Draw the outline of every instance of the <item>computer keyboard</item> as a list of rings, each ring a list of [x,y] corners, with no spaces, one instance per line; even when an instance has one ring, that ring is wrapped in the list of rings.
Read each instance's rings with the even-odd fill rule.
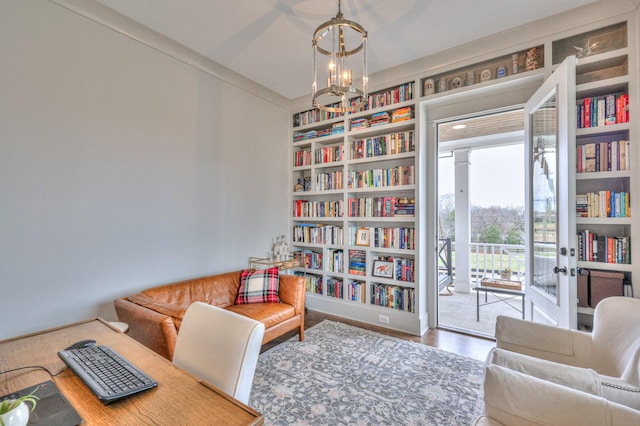
[[[102,403],[107,404],[114,401],[157,386],[156,382],[147,375],[107,346],[98,345],[77,349],[67,349],[57,353],[60,357],[85,383]]]

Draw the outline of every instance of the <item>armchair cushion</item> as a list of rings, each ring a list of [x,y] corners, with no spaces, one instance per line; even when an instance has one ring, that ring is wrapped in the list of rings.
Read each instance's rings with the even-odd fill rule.
[[[240,285],[235,301],[235,305],[258,303],[280,303],[278,295],[279,287],[279,270],[277,266],[272,268],[257,270],[244,270],[241,272]]]
[[[541,324],[510,317],[498,316],[496,323],[496,347],[547,360],[580,367],[589,367],[591,363],[592,339],[589,333],[561,328],[544,324]]]
[[[484,390],[485,408],[484,416],[476,421],[476,425],[492,424],[515,425],[584,425],[591,424],[604,425],[640,424],[640,412],[596,396],[501,367],[497,365],[488,365],[485,370]]]
[[[640,388],[636,387],[622,379],[598,374],[595,370],[567,365],[533,357],[497,348],[491,351],[487,360],[488,365],[497,365],[513,371],[560,385],[579,391],[602,397],[611,401],[640,411]]]

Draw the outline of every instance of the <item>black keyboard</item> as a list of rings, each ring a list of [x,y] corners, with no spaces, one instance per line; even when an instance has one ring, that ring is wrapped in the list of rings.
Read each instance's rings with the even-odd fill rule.
[[[157,386],[156,382],[147,375],[111,349],[105,346],[92,346],[78,349],[69,349],[58,352],[60,357],[85,383],[104,405],[114,401]]]

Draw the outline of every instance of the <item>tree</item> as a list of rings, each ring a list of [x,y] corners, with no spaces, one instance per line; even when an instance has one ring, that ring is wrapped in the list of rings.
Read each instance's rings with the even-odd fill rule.
[[[506,242],[507,244],[516,245],[522,245],[524,241],[523,240],[523,235],[522,230],[515,228],[517,227],[512,227],[509,231],[506,236]]]
[[[455,195],[451,193],[445,194],[439,197],[439,206],[438,204],[439,212],[439,238],[451,238],[452,241],[455,241]]]
[[[498,244],[502,243],[502,237],[501,232],[498,225],[492,224],[486,228],[481,237],[482,241],[479,242],[490,244]]]

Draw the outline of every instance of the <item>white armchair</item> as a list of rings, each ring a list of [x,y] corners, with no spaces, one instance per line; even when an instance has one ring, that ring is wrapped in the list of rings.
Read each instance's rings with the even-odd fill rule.
[[[206,381],[246,404],[249,400],[254,376],[265,330],[263,323],[233,312],[200,302],[195,302],[186,310],[176,342],[173,361],[175,365]]]
[[[605,398],[610,401],[640,410],[640,299],[621,297],[611,297],[604,300],[597,305],[594,315],[594,327],[592,333],[565,329],[504,317],[498,317],[496,327],[497,348],[489,354],[488,363],[496,365]]]
[[[577,426],[592,425],[607,426],[640,424],[640,412],[600,397],[576,390],[521,373],[496,365],[488,365],[485,370],[484,389],[485,410],[484,415],[475,420],[474,426],[525,426],[540,425]]]

